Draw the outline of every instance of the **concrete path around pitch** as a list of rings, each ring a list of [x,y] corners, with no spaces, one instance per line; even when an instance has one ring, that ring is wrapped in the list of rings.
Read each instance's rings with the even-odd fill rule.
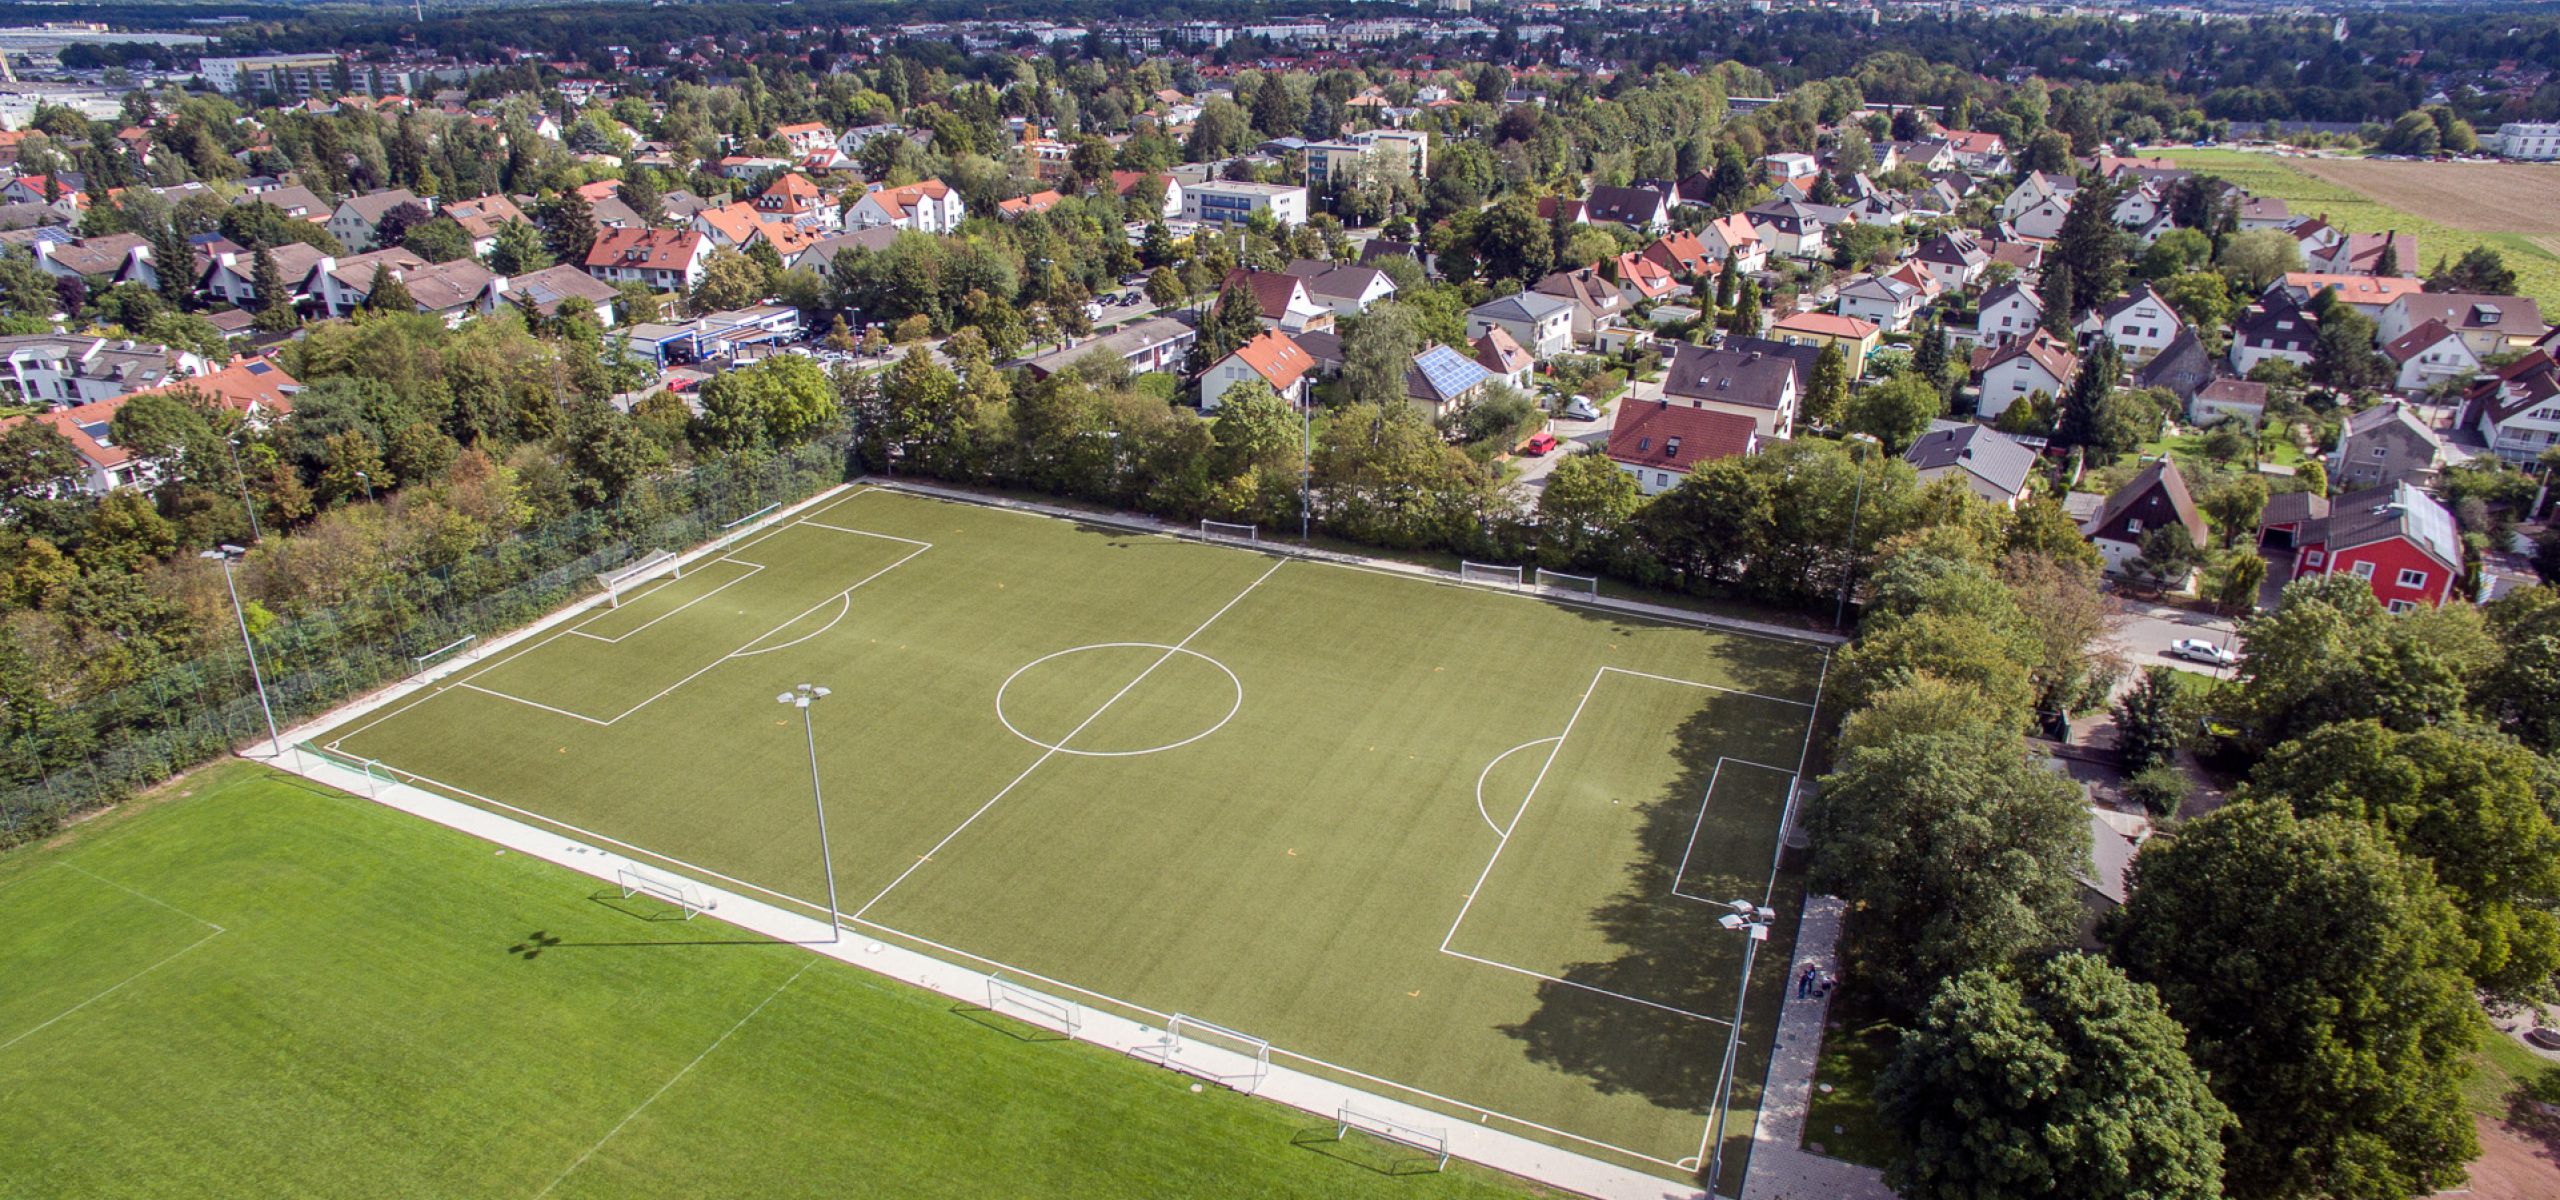
[[[970,1004],[988,1003],[990,976],[876,939],[849,925],[834,940],[825,921],[636,859],[366,771],[296,747],[279,756],[252,755],[262,762],[517,852],[529,854],[617,886],[627,886],[632,869],[662,879],[682,879],[688,899],[701,904],[709,917]],[[1187,1047],[1181,1052],[1194,1073],[1240,1079],[1263,1074],[1250,1093],[1334,1121],[1348,1108],[1371,1120],[1444,1133],[1451,1156],[1602,1200],[1700,1200],[1700,1190],[1509,1133],[1464,1123],[1450,1116],[1274,1063],[1262,1074],[1242,1053],[1223,1064],[1215,1048]],[[1150,1062],[1163,1063],[1170,1054],[1164,1029],[1086,1008],[1071,1036]],[[341,712],[287,737],[303,736],[344,718]],[[1036,1014],[1007,1008],[1007,1015],[1056,1028]]]
[[[1829,1007],[1829,992],[1798,998],[1789,987],[1754,1134],[1752,1157],[1741,1200],[1892,1200],[1879,1171],[1804,1150],[1812,1087]],[[1840,971],[1836,950],[1843,902],[1834,896],[1814,895],[1807,898],[1788,979],[1793,981],[1810,965],[1835,979]]]

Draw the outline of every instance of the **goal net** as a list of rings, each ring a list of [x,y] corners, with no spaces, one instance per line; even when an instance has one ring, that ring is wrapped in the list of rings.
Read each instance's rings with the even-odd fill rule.
[[[1200,530],[1203,536],[1251,542],[1258,541],[1258,528],[1255,524],[1225,522],[1203,519],[1200,524]]]
[[[422,674],[435,667],[443,665],[468,652],[477,640],[477,635],[469,635],[421,655],[413,656],[413,674]]]
[[[634,865],[625,865],[617,869],[616,879],[624,899],[638,895],[645,895],[680,909],[684,919],[689,921],[702,912],[711,910],[716,904],[705,899],[700,888],[691,882],[650,872]]]
[[[638,561],[617,569],[600,573],[596,577],[599,586],[606,592],[611,606],[618,608],[622,599],[640,585],[662,577],[681,578],[681,559],[672,551],[660,550],[644,556]]]
[[[988,976],[988,1009],[1031,1021],[1071,1036],[1078,1034],[1082,1021],[1081,1004],[1051,996],[1006,979],[1000,973]]]
[[[1596,596],[1598,579],[1593,576],[1572,574],[1537,568],[1534,573],[1534,585],[1539,590]]]
[[[1522,586],[1523,580],[1522,568],[1515,565],[1494,565],[1462,560],[1460,574],[1462,582],[1505,587],[1516,589]]]
[[[1417,1150],[1434,1158],[1434,1170],[1444,1169],[1449,1157],[1448,1135],[1445,1129],[1434,1129],[1405,1124],[1345,1106],[1337,1110],[1337,1143],[1356,1130],[1376,1139]]]
[[[1254,1091],[1268,1075],[1270,1067],[1270,1042],[1178,1013],[1168,1023],[1162,1045],[1163,1065],[1245,1093]]]

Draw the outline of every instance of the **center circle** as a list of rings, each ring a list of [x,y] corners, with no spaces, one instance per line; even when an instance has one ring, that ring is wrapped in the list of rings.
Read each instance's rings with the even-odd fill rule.
[[[1147,642],[1112,642],[1067,648],[1035,659],[1014,671],[997,690],[996,708],[999,721],[1018,738],[1052,752],[1087,757],[1128,757],[1172,750],[1207,737],[1229,723],[1241,708],[1244,692],[1239,678],[1220,661],[1185,647]],[[1110,735],[1122,731],[1112,724],[1115,717],[1134,714],[1144,723],[1143,706],[1162,707],[1171,702],[1182,715],[1173,730],[1188,735],[1142,739],[1146,744],[1113,747]],[[1102,748],[1078,749],[1067,744],[1100,729]]]

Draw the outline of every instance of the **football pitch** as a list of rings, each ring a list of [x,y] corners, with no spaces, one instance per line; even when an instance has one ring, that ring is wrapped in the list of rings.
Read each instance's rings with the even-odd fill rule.
[[[1788,916],[1762,953],[1736,1073],[1724,1192],[1736,1190],[1793,931],[1792,876],[1778,873],[1778,838],[1797,778],[1807,776],[1825,657],[1820,648],[1400,575],[864,487],[819,503],[588,613],[499,651],[314,739],[438,791],[823,915],[827,905],[801,712],[775,699],[803,682],[832,689],[810,709],[841,911],[855,929],[1145,1021],[1184,1015],[1269,1041],[1274,1061],[1671,1178],[1700,1170],[1735,1001],[1743,939],[1717,926],[1726,899],[1774,902]]]

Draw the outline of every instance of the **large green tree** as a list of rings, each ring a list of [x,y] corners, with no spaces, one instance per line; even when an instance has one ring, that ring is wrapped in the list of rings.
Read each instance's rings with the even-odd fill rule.
[[[2133,866],[2129,900],[2110,931],[2111,954],[2133,979],[2152,984],[2189,1034],[2189,1051],[2240,1123],[2225,1147],[2225,1189],[2234,1200],[2400,1200],[2455,1185],[2476,1148],[2460,1091],[2479,1020],[2464,966],[2473,958],[2459,914],[2423,865],[2395,853],[2372,826],[2342,817],[2299,818],[2281,804],[2249,802],[2223,808],[2146,847]]]
[[[1877,1107],[1902,1136],[1902,1150],[1887,1168],[1887,1182],[1906,1200],[2220,1200],[2223,1135],[2233,1126],[2230,1112],[2213,1096],[2186,1052],[2184,1031],[2164,1010],[2154,989],[2132,982],[2102,959],[2075,953],[2046,960],[2013,973],[1977,969],[1941,986],[1877,1083]]]
[[[2320,575],[2290,583],[2276,610],[2247,619],[2242,626],[2241,658],[2234,674],[2241,685],[2224,693],[2220,711],[2245,746],[2263,751],[2330,723],[2373,718],[2394,729],[2411,730],[2460,716],[2466,701],[2466,682],[2489,658],[2490,645],[2476,614],[2462,607],[2397,615],[2385,611],[2365,581],[2351,575]]]

